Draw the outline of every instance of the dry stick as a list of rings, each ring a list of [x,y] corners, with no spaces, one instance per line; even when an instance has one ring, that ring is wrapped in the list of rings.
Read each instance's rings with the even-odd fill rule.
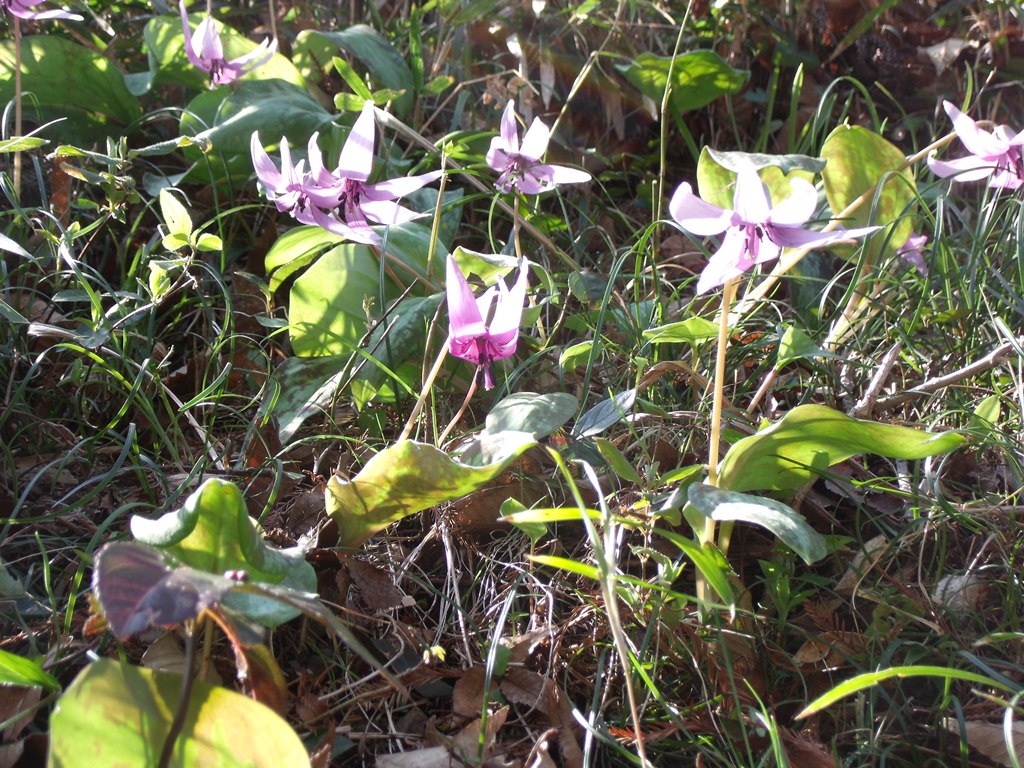
[[[903,344],[902,340],[898,339],[892,348],[886,353],[859,401],[854,405],[849,415],[858,418],[869,418],[876,402],[878,394],[888,377],[902,349]]]
[[[879,401],[875,405],[875,412],[890,410],[920,395],[927,395],[949,386],[956,384],[978,373],[988,370],[1004,363],[1016,353],[1016,347],[1024,344],[1024,335],[1012,341],[1007,341],[980,359],[948,374],[926,381],[919,385],[901,393]]]
[[[432,385],[438,374],[448,352],[448,344],[446,340],[439,353],[432,368],[424,381],[422,390],[410,414],[398,439],[398,442],[408,439],[430,392]]]
[[[427,151],[438,153],[443,152],[411,128],[381,109],[375,108],[376,117],[383,125],[392,129]],[[527,221],[522,221],[522,227],[528,233],[553,255],[560,259],[567,267],[574,271],[579,270],[579,266],[571,256],[561,249],[534,225]],[[488,194],[493,193],[493,188],[485,184],[473,175],[466,175],[466,180],[479,191]],[[498,207],[507,214],[514,217],[514,210],[504,201],[499,198],[496,202]],[[461,165],[449,159],[448,161],[455,170],[465,170]]]
[[[436,446],[441,447],[449,434],[463,416],[476,390],[480,372],[479,367],[475,374],[462,404],[458,411],[436,440]]]
[[[813,246],[784,251],[772,272],[761,282],[745,294],[730,315],[731,324],[734,324],[751,310],[751,305],[763,299],[783,274],[787,272],[813,250]],[[863,204],[873,199],[881,179],[851,203],[822,228],[823,233],[835,230],[840,224]],[[910,167],[937,149],[952,141],[956,136],[956,132],[951,132],[908,158],[894,171],[898,172]]]

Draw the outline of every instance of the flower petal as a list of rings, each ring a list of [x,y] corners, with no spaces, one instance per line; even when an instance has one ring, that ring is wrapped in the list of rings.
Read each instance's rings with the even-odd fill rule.
[[[829,232],[819,232],[792,227],[769,225],[768,230],[768,236],[770,240],[783,247],[822,247],[844,241],[849,241],[872,234],[882,228],[878,226],[851,229],[839,228]]]
[[[365,199],[374,200],[390,200],[400,198],[429,184],[441,177],[443,173],[439,170],[413,176],[399,177],[363,187],[363,194]]]
[[[588,172],[567,166],[550,164],[541,164],[534,166],[531,170],[534,174],[544,179],[544,181],[551,185],[581,183],[589,182],[592,178]]]
[[[374,153],[375,133],[374,108],[372,102],[367,102],[364,106],[360,115],[354,124],[346,140],[341,153],[338,166],[339,175],[359,181],[366,181],[371,173]]]
[[[512,154],[519,154],[518,126],[515,115],[514,104],[511,99],[507,104],[502,116],[500,123],[500,133],[499,137],[495,137],[500,143],[500,148]],[[494,146],[494,140],[492,140],[492,146]]]
[[[686,231],[699,236],[708,236],[723,233],[731,224],[732,212],[721,208],[705,201],[693,194],[690,183],[684,182],[674,193],[669,203],[669,212],[673,219]]]
[[[962,112],[949,101],[943,101],[943,107],[953,123],[954,129],[964,146],[973,154],[983,158],[992,159],[1005,153],[1009,147],[1008,142],[1001,140],[994,135],[978,127],[975,121]]]
[[[971,155],[966,157],[949,160],[939,160],[931,155],[927,160],[928,167],[936,176],[943,178],[955,176],[955,181],[960,182],[976,181],[987,178],[995,172],[995,164],[990,161]]]
[[[791,180],[791,195],[776,206],[772,208],[769,219],[772,223],[785,226],[800,225],[808,221],[814,213],[818,200],[817,192],[812,184],[803,179],[795,178]]]
[[[537,161],[541,159],[545,153],[550,139],[550,129],[538,118],[535,117],[524,137],[519,153],[523,157],[532,160]]]
[[[275,55],[277,48],[277,41],[268,38],[250,52],[228,62],[228,66],[235,68],[238,72],[239,76],[246,74],[268,62]]]
[[[768,222],[772,206],[769,192],[754,168],[747,166],[737,172],[734,194],[734,211],[744,223],[761,224]]]
[[[254,132],[251,137],[250,144],[251,155],[255,172],[260,183],[268,190],[275,192],[282,191],[285,185],[282,175],[266,152],[258,136],[258,132]],[[282,139],[282,157],[286,153],[287,141]]]
[[[449,335],[453,338],[464,339],[471,336],[478,336],[484,332],[484,323],[472,290],[454,258],[449,254],[446,265],[446,293],[450,328]]]
[[[494,170],[500,173],[507,171],[513,162],[505,147],[502,137],[493,137],[489,148],[485,156],[485,160],[488,166]]]
[[[524,307],[528,279],[529,278],[525,262],[520,268],[519,274],[515,283],[510,290],[499,294],[498,303],[489,326],[491,337],[512,333],[517,338]],[[513,342],[510,350],[504,356],[510,355],[515,349],[515,343]]]
[[[390,200],[371,201],[363,199],[359,206],[368,219],[386,226],[402,224],[412,221],[425,215],[406,208]]]
[[[745,270],[739,266],[745,255],[747,246],[743,231],[737,228],[730,228],[727,233],[719,250],[713,255],[701,274],[696,289],[697,295],[701,295],[711,289],[724,284],[727,280],[741,275]],[[749,260],[745,260],[748,269],[752,264]]]

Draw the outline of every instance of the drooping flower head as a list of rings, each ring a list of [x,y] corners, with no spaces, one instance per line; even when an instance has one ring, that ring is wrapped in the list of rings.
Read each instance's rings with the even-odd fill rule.
[[[1006,125],[997,125],[991,132],[979,127],[975,121],[963,113],[948,101],[944,101],[943,106],[953,123],[955,133],[970,154],[966,157],[949,160],[939,160],[933,155],[928,158],[929,167],[935,175],[943,178],[953,176],[956,182],[974,181],[989,178],[988,186],[994,188],[1016,190],[1024,183],[1024,161],[1021,148],[1024,143],[1024,131],[1016,133]]]
[[[270,60],[276,52],[277,42],[265,39],[258,47],[249,53],[230,61],[226,60],[220,35],[211,17],[205,17],[193,33],[189,23],[184,0],[179,0],[179,7],[184,34],[186,55],[193,66],[211,75],[211,84],[215,86],[230,83]]]
[[[83,17],[62,9],[49,9],[33,10],[45,0],[0,0],[0,17],[9,14],[24,20],[34,20],[63,19],[81,21]]]
[[[587,182],[592,178],[588,172],[560,165],[546,164],[540,162],[547,149],[550,138],[550,129],[536,117],[533,121],[520,144],[514,106],[510,100],[505,109],[500,123],[500,134],[492,139],[486,158],[487,164],[500,174],[495,186],[501,191],[507,193],[513,186],[525,194],[538,194],[552,189],[558,184]]]
[[[928,268],[924,258],[923,248],[927,243],[929,238],[925,235],[912,233],[897,251],[896,255],[913,265],[922,276],[928,274]]]
[[[791,179],[791,195],[773,208],[770,192],[751,165],[738,171],[735,185],[732,210],[722,209],[695,196],[689,183],[683,183],[672,196],[669,205],[670,214],[683,230],[699,236],[725,235],[722,244],[703,271],[697,285],[698,295],[741,275],[755,265],[776,259],[784,247],[817,247],[867,234],[878,229],[873,227],[824,233],[806,230],[801,227],[814,213],[817,203],[817,193],[810,183],[802,179]]]
[[[489,367],[491,362],[511,356],[516,351],[527,285],[527,272],[525,264],[520,268],[519,276],[510,290],[499,277],[497,284],[487,289],[480,297],[476,297],[453,257],[449,255],[446,270],[446,287],[449,321],[449,351],[454,356],[480,366],[483,372],[485,389],[491,389],[494,383]]]
[[[371,184],[367,183],[373,164],[375,135],[374,106],[368,102],[353,126],[342,150],[337,170],[331,172],[326,168],[314,134],[308,145],[309,170],[305,171],[301,162],[295,166],[291,164],[287,141],[282,137],[281,146],[282,167],[279,172],[264,150],[257,134],[251,137],[251,153],[256,174],[268,198],[274,201],[279,211],[291,213],[301,223],[314,224],[351,241],[369,244],[380,244],[381,238],[370,226],[371,222],[388,226],[408,222],[422,215],[398,204],[395,200],[417,190],[440,177],[440,170]]]

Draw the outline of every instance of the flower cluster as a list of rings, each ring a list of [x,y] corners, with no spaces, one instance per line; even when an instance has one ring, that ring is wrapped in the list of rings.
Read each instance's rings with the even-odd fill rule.
[[[214,20],[207,16],[199,24],[194,33],[190,26],[184,0],[179,0],[179,8],[185,40],[185,52],[190,62],[197,68],[210,75],[212,87],[230,83],[270,60],[276,52],[277,42],[265,39],[256,49],[245,55],[232,60],[226,60],[222,42]]]
[[[319,226],[350,241],[368,244],[378,244],[382,238],[371,228],[371,223],[390,225],[405,223],[421,215],[398,204],[396,200],[438,179],[442,173],[438,171],[370,184],[368,180],[372,169],[375,136],[374,105],[368,102],[353,126],[340,155],[338,166],[334,171],[327,170],[317,145],[317,133],[310,138],[308,146],[309,170],[304,169],[304,160],[292,165],[287,139],[282,138],[280,143],[281,165],[280,171],[267,154],[257,134],[251,136],[251,154],[257,177],[268,199],[273,201],[279,211],[290,213],[298,222]]]

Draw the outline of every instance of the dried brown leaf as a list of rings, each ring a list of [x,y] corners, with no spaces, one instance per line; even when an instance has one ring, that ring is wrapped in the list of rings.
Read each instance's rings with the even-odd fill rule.
[[[960,722],[953,718],[947,718],[944,723],[947,729],[961,736],[970,747],[999,765],[1009,767],[1014,765],[1007,743],[1007,733],[1002,723],[993,723],[982,721],[965,721],[965,731],[961,731]],[[1009,731],[1013,749],[1018,762],[1024,761],[1024,722],[1012,722]]]

